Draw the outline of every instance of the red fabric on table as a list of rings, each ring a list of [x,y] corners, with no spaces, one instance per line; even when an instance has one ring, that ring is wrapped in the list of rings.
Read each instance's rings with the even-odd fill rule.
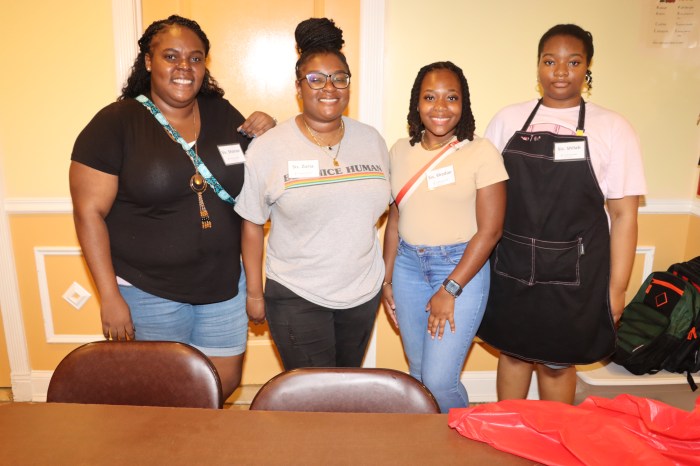
[[[546,464],[565,466],[627,464],[671,465],[700,465],[700,397],[691,413],[654,400],[630,395],[620,395],[613,399],[590,396],[577,407],[557,402],[533,400],[509,400],[462,409],[451,409],[449,415],[449,425],[465,437],[487,443],[498,449]]]

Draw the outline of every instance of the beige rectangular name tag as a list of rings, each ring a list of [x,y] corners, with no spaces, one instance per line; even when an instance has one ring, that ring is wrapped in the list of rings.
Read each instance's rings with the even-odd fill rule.
[[[453,165],[449,165],[449,166],[427,172],[426,177],[429,190],[433,190],[439,187],[455,183],[455,174]]]
[[[236,164],[245,163],[245,156],[241,146],[237,143],[233,144],[223,145],[218,145],[217,147],[224,162],[227,166]]]
[[[585,160],[585,141],[581,140],[582,141],[575,141],[563,143],[555,143],[554,148],[554,160],[557,161]]]
[[[288,175],[290,179],[318,177],[320,173],[319,168],[319,160],[303,160],[299,161],[288,161]]]

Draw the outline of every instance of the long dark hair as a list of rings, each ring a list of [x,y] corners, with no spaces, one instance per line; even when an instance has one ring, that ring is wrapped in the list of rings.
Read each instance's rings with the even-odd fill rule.
[[[409,107],[409,111],[407,117],[409,129],[410,143],[412,146],[421,140],[422,134],[425,129],[418,110],[420,95],[420,89],[425,75],[430,72],[443,69],[448,70],[455,74],[460,83],[462,94],[462,111],[460,120],[456,127],[455,134],[460,142],[465,139],[472,141],[474,137],[475,125],[475,120],[471,108],[470,95],[467,81],[461,68],[449,61],[442,61],[429,64],[420,69],[415,79],[411,93]]]
[[[210,45],[208,38],[197,22],[177,15],[171,15],[167,19],[156,21],[150,24],[138,41],[139,50],[126,83],[118,100],[135,97],[141,94],[150,93],[151,75],[145,68],[145,55],[151,52],[152,39],[159,33],[169,27],[178,26],[187,28],[194,32],[201,40],[205,49],[205,57],[209,55]],[[210,95],[223,96],[224,92],[206,68],[202,85],[199,91],[199,95]]]

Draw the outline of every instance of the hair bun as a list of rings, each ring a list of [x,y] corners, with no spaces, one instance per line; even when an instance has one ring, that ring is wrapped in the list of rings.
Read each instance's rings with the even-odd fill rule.
[[[295,37],[297,44],[297,50],[299,54],[314,50],[335,50],[340,51],[344,43],[342,30],[335,25],[334,21],[327,18],[310,18],[299,23],[295,31]]]

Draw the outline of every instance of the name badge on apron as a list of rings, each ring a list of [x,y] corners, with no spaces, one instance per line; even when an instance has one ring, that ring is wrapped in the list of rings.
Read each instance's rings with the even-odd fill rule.
[[[583,160],[585,159],[585,140],[577,141],[557,143],[554,144],[554,161],[560,161]]]
[[[245,163],[245,158],[244,153],[239,143],[235,143],[237,144],[219,145],[217,147],[224,162],[227,166],[236,164]]]
[[[290,179],[318,177],[320,173],[319,168],[319,164],[318,160],[302,160],[300,161],[288,161],[288,173]]]
[[[429,190],[433,190],[439,187],[446,185],[455,183],[455,176],[453,164],[449,166],[427,172],[426,177]]]

